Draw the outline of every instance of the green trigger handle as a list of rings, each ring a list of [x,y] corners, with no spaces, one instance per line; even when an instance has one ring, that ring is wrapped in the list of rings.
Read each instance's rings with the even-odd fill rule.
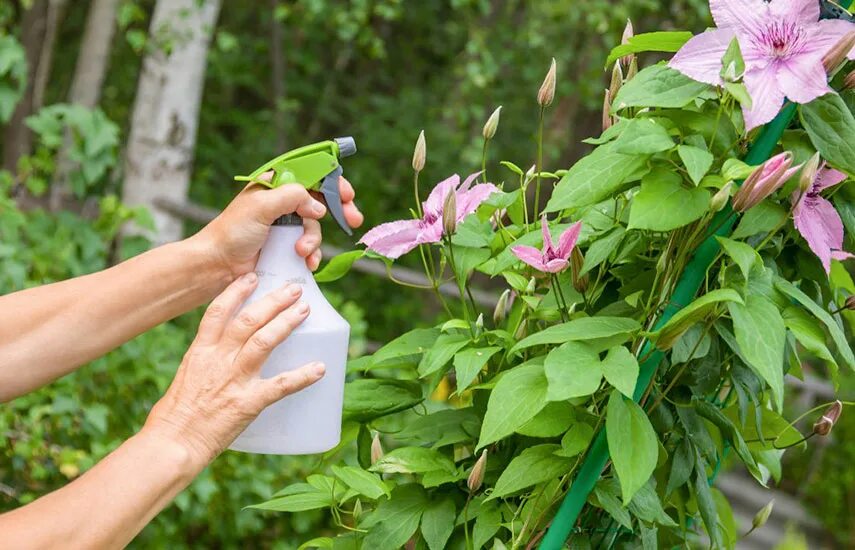
[[[328,206],[330,213],[338,224],[348,235],[352,235],[352,231],[346,221],[343,212],[339,188],[339,178],[343,172],[339,159],[356,154],[356,146],[353,137],[342,137],[320,142],[289,151],[265,163],[247,176],[235,176],[234,181],[249,182],[274,188],[287,184],[299,184],[308,190],[320,192]],[[274,172],[269,181],[260,178],[263,174],[270,171]]]

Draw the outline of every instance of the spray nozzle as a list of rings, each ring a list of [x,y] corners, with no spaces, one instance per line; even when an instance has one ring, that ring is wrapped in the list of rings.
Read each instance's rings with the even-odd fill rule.
[[[311,191],[320,192],[324,199],[332,216],[345,233],[352,236],[352,231],[344,217],[339,188],[339,179],[343,171],[338,159],[350,156],[356,153],[356,146],[353,137],[340,137],[333,140],[320,142],[289,151],[267,162],[247,176],[235,176],[235,181],[250,182],[273,188],[286,184],[296,183]],[[273,171],[270,181],[260,179],[262,174]]]

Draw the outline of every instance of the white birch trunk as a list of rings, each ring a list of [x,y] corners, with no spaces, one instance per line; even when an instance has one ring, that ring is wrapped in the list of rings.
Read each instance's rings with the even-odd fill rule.
[[[185,201],[189,187],[208,48],[222,0],[206,0],[200,6],[198,0],[158,0],[151,22],[150,36],[157,37],[167,29],[167,35],[174,43],[169,57],[160,49],[152,50],[145,56],[136,95],[124,165],[123,201],[130,206],[146,206],[154,216],[155,232],[148,235],[157,245],[182,238],[182,220],[157,207],[158,199]],[[140,233],[140,228],[129,228],[129,232]]]

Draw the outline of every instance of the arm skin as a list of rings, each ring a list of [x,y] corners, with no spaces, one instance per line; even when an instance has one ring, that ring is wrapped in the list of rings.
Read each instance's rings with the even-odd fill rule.
[[[317,221],[325,212],[324,206],[299,185],[289,185],[265,191],[258,186],[248,186],[218,218],[193,237],[157,248],[104,271],[0,297],[0,403],[35,389],[78,368],[148,329],[209,301],[236,277],[252,270],[273,220],[284,213],[296,212],[304,218],[306,232],[297,245],[298,253],[307,259],[310,269],[316,269],[320,261],[320,226]],[[342,179],[341,186],[346,216],[351,225],[358,226],[363,218],[352,202],[354,194],[351,185]]]
[[[257,284],[255,273],[249,273],[231,284],[208,308],[196,338],[185,356],[167,393],[153,408],[143,429],[78,479],[63,488],[18,509],[0,516],[0,546],[22,550],[52,548],[123,548],[162,509],[268,405],[315,382],[324,375],[324,365],[317,363],[267,379],[259,379],[260,368],[272,349],[309,315],[308,306],[299,301],[301,286],[290,285],[273,292],[234,315]]]

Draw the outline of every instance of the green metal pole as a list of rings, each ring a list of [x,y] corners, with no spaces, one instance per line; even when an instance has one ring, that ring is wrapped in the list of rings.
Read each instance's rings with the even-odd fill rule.
[[[540,550],[560,550],[569,536],[589,495],[609,460],[609,454],[606,433],[604,427],[596,436],[578,473],[539,547]],[[730,234],[737,217],[729,205],[712,219],[710,226],[718,228],[714,234],[708,236],[697,249],[678,282],[670,300],[653,330],[662,326],[682,308],[693,300],[705,278],[707,270],[718,254],[720,247],[715,237]],[[795,104],[787,104],[773,121],[763,128],[744,159],[749,164],[760,164],[769,158],[781,136],[792,120],[796,112]],[[639,356],[649,356],[640,366],[640,371],[633,397],[636,401],[640,400],[653,377],[664,354],[655,348],[649,341],[645,341]]]

